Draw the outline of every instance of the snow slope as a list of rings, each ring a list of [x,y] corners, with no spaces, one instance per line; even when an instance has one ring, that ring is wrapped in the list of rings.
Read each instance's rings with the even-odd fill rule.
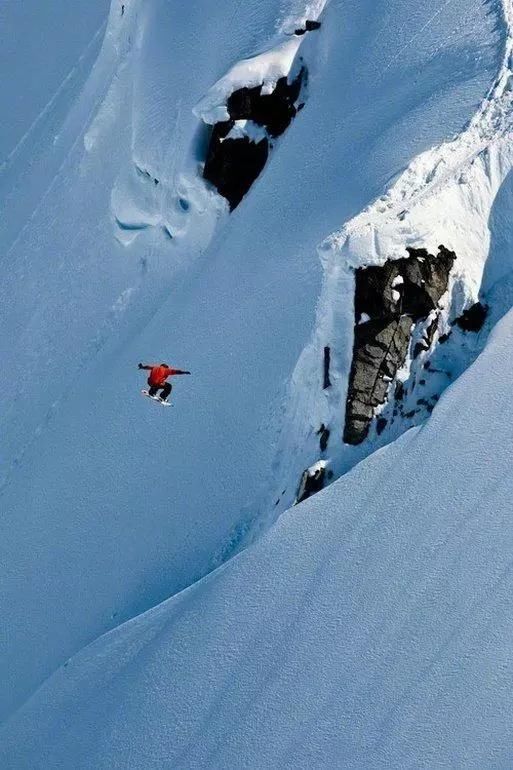
[[[0,109],[5,118],[0,127],[0,163],[12,162],[13,157],[38,129],[47,116],[54,120],[59,111],[63,117],[70,106],[70,99],[66,100],[66,94],[73,100],[85,80],[101,46],[109,4],[109,0],[96,0],[89,2],[79,9],[64,0],[47,0],[44,5],[36,0],[4,0],[0,10],[0,23],[3,35],[3,45],[0,54],[0,70],[4,75],[0,97]],[[57,28],[59,38],[53,37],[56,45],[48,46]]]
[[[98,640],[62,667],[6,725],[0,736],[2,766],[12,768],[122,768],[126,767],[235,768],[510,768],[513,749],[512,589],[511,466],[513,435],[511,419],[513,319],[511,312],[499,325],[479,360],[445,393],[428,423],[368,458],[332,486],[282,516],[259,542],[189,589]]]
[[[513,160],[511,139],[513,12],[511,5],[505,2],[503,20],[508,31],[501,65],[490,91],[464,131],[417,156],[384,194],[323,241],[318,249],[324,275],[314,331],[297,364],[291,381],[279,451],[278,483],[270,492],[269,500],[276,498],[280,477],[287,477],[302,458],[302,468],[314,468],[319,456],[319,426],[326,426],[331,437],[328,450],[323,452],[321,461],[337,478],[363,458],[430,416],[418,405],[436,401],[441,393],[478,355],[495,323],[513,304],[511,291],[512,243],[509,213]],[[407,248],[423,248],[436,255],[440,243],[456,253],[456,265],[450,276],[448,294],[441,304],[434,341],[420,357],[414,349],[421,336],[416,330],[405,362],[394,383],[382,412],[388,425],[383,434],[374,427],[368,440],[358,447],[340,443],[344,431],[345,409],[353,342],[355,269],[378,265],[405,257]],[[489,308],[489,317],[480,334],[467,334],[454,327],[454,320],[480,299]],[[411,416],[397,418],[393,392],[398,381],[408,395],[404,412]],[[320,364],[326,344],[330,350],[330,388],[321,388],[322,373]],[[443,349],[438,343],[443,333],[453,338]],[[267,514],[267,524],[277,516]]]
[[[293,25],[320,11],[323,4],[225,1],[181,6],[159,0],[150,3],[113,1],[102,51],[57,136],[40,128],[41,152],[33,166],[8,167],[3,180],[13,189],[4,209],[1,236],[5,269],[0,294],[1,354],[0,413],[3,441],[0,539],[2,643],[2,715],[10,715],[59,664],[97,636],[205,575],[233,550],[266,505],[270,479],[276,480],[276,456],[291,374],[312,330],[322,278],[316,251],[323,239],[372,201],[415,155],[460,131],[475,112],[499,70],[506,37],[499,4],[461,0],[413,9],[406,0],[331,4],[323,11],[321,31],[303,38],[300,51],[310,70],[307,104],[278,145],[266,169],[238,210],[228,218],[225,204],[197,174],[204,144],[203,107],[212,108],[227,72],[253,71],[254,57],[272,51],[271,62]],[[193,370],[192,378],[177,383],[175,408],[164,413],[137,395],[142,383],[135,364],[147,359],[163,360]],[[283,476],[284,506],[294,498],[301,465],[292,446],[292,469]]]

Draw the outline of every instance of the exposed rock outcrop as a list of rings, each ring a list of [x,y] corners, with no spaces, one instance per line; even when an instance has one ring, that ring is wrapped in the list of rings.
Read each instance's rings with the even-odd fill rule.
[[[449,275],[456,255],[441,245],[437,256],[430,255],[425,249],[408,248],[409,257],[396,260],[389,260],[382,266],[373,266],[356,270],[354,347],[347,398],[344,434],[344,442],[351,444],[359,444],[365,439],[377,407],[385,402],[390,384],[406,358],[412,331],[415,324],[426,319],[438,306],[439,300],[447,290]]]
[[[299,486],[296,500],[296,504],[301,502],[323,489],[325,483],[326,473],[326,467],[327,463],[323,460],[319,460],[319,461],[307,469],[303,472]]]
[[[265,128],[270,137],[275,138],[283,134],[296,114],[297,110],[295,104],[299,96],[303,79],[305,74],[304,66],[290,83],[287,77],[282,77],[277,81],[275,89],[270,93],[262,93],[262,85],[251,88],[244,87],[233,92],[228,99],[227,106],[231,121],[250,120]]]
[[[465,311],[460,317],[456,319],[454,323],[460,327],[463,331],[478,332],[482,327],[486,319],[488,312],[488,306],[481,303],[482,302],[477,302]]]
[[[306,20],[304,28],[300,28],[296,29],[294,35],[299,36],[303,35],[307,32],[318,30],[321,26],[321,22],[314,20]]]
[[[220,194],[227,199],[232,210],[238,205],[266,164],[272,139],[281,135],[287,128],[299,109],[296,104],[307,72],[303,66],[297,75],[290,83],[287,77],[279,78],[272,93],[262,93],[262,85],[250,88],[244,87],[236,90],[229,97],[226,104],[230,119],[216,124],[212,129],[203,174],[204,178],[214,184]]]
[[[233,122],[223,122],[215,125],[212,132],[208,154],[204,169],[204,177],[215,185],[219,193],[228,200],[231,211],[237,206],[261,172],[267,161],[269,149],[269,141],[265,136],[258,142],[252,141],[249,137],[237,138],[225,138],[233,126]]]

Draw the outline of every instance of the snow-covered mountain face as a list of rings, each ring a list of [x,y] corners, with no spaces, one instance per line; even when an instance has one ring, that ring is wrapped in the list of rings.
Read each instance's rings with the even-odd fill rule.
[[[510,416],[513,388],[509,359],[513,335],[513,318],[510,313],[493,335],[485,354],[444,394],[424,429],[414,429],[358,466],[326,490],[284,514],[261,540],[200,582],[151,611],[107,634],[60,668],[0,732],[0,756],[5,767],[55,768],[168,767],[193,768],[442,768],[509,768],[513,751],[511,646],[513,641],[511,610],[511,462],[513,439]]]
[[[511,7],[506,2],[503,11],[507,35],[501,67],[487,97],[465,130],[450,140],[416,157],[386,193],[322,244],[319,251],[324,268],[324,282],[314,335],[296,369],[294,393],[290,401],[291,431],[297,444],[302,443],[317,461],[305,471],[300,491],[303,497],[389,441],[398,437],[407,428],[427,420],[444,389],[476,358],[494,324],[511,306],[511,292],[504,286],[511,274],[511,233],[507,224],[512,157],[511,148]],[[321,355],[324,359],[323,386],[315,393],[301,384],[318,380]],[[340,298],[350,295],[354,302],[342,304]]]
[[[7,631],[2,652],[2,716],[8,716],[65,660],[99,635],[194,582],[253,540],[296,501],[307,497],[407,430],[437,414],[440,395],[480,353],[490,330],[511,305],[510,3],[457,1],[412,7],[406,0],[331,3],[288,0],[197,2],[191,7],[161,0],[112,0],[98,59],[90,66],[102,28],[102,3],[91,3],[90,43],[79,44],[74,74],[29,113],[33,124],[7,138],[1,189],[7,191],[0,230],[5,268],[1,290],[2,368],[1,546],[2,582],[0,609]],[[325,497],[334,515],[367,484],[369,505],[376,506],[384,465],[411,468],[410,439],[398,442]],[[140,396],[139,361],[163,361],[192,371],[192,377],[175,382],[173,409],[165,411]],[[288,514],[291,550],[308,540],[308,517],[321,511],[318,503],[298,508],[305,530],[294,531],[294,513]],[[241,596],[266,568],[260,544],[254,569],[233,578]],[[58,681],[46,741],[69,698],[82,699],[81,682],[73,680],[74,691],[61,702]],[[92,710],[110,726],[108,705],[128,697],[123,687]],[[111,676],[109,652],[103,665],[88,664],[97,686]],[[54,45],[80,20],[79,12],[51,30]],[[78,707],[70,721],[69,761],[76,762]],[[108,736],[90,766],[112,767]],[[11,763],[20,734],[6,726]],[[207,654],[193,621],[190,630],[200,639],[191,656]],[[151,637],[154,614],[136,626]],[[46,756],[36,738],[32,767]],[[182,702],[202,686],[201,671]],[[443,436],[432,428],[433,453]],[[295,574],[288,553],[283,574]],[[131,636],[121,628],[119,647]],[[279,633],[268,644],[285,644]],[[216,766],[233,766],[228,755]],[[344,539],[344,524],[332,536]]]

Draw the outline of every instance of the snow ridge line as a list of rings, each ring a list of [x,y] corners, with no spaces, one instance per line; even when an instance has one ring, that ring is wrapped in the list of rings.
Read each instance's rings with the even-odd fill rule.
[[[294,33],[294,29],[302,26],[308,20],[318,20],[330,0],[315,0],[315,2],[306,3],[302,15],[287,17],[282,23],[273,40],[262,50],[247,58],[238,61],[211,87],[194,108],[194,114],[205,123],[210,125],[229,119],[226,103],[231,94],[239,88],[262,86],[262,93],[270,94],[281,77],[290,75],[305,37]]]
[[[513,84],[512,80],[513,54],[513,0],[502,0],[501,5],[507,32],[502,63],[497,76],[477,111],[471,119],[467,128],[450,140],[422,153],[415,158],[387,192],[350,221],[339,231],[331,235],[320,245],[321,257],[323,252],[341,249],[348,237],[358,233],[371,223],[376,227],[380,220],[396,217],[399,209],[419,204],[425,197],[433,194],[453,177],[463,164],[468,164],[484,150],[493,141],[513,128]],[[363,266],[359,262],[353,266]]]

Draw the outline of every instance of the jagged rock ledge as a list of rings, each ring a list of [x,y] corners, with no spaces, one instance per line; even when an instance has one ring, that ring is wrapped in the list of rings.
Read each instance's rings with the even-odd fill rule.
[[[266,164],[273,139],[283,134],[303,104],[297,104],[302,86],[306,79],[306,69],[303,65],[296,77],[290,83],[287,77],[282,77],[277,81],[275,89],[270,93],[262,93],[262,85],[251,88],[243,87],[233,92],[228,99],[226,107],[231,119],[214,124],[211,132],[203,174],[204,178],[213,184],[221,195],[227,199],[231,210],[235,209],[261,172]]]
[[[425,320],[438,306],[438,302],[447,290],[449,277],[456,255],[441,245],[435,257],[423,249],[406,248],[410,256],[396,260],[388,260],[384,265],[360,268],[355,271],[355,320],[353,353],[346,406],[346,413],[343,439],[346,444],[360,444],[366,437],[377,408],[385,402],[390,385],[406,358],[413,328],[418,323]]]
[[[327,474],[327,461],[320,460],[304,471],[301,477],[296,498],[295,504],[302,502],[323,489]]]

